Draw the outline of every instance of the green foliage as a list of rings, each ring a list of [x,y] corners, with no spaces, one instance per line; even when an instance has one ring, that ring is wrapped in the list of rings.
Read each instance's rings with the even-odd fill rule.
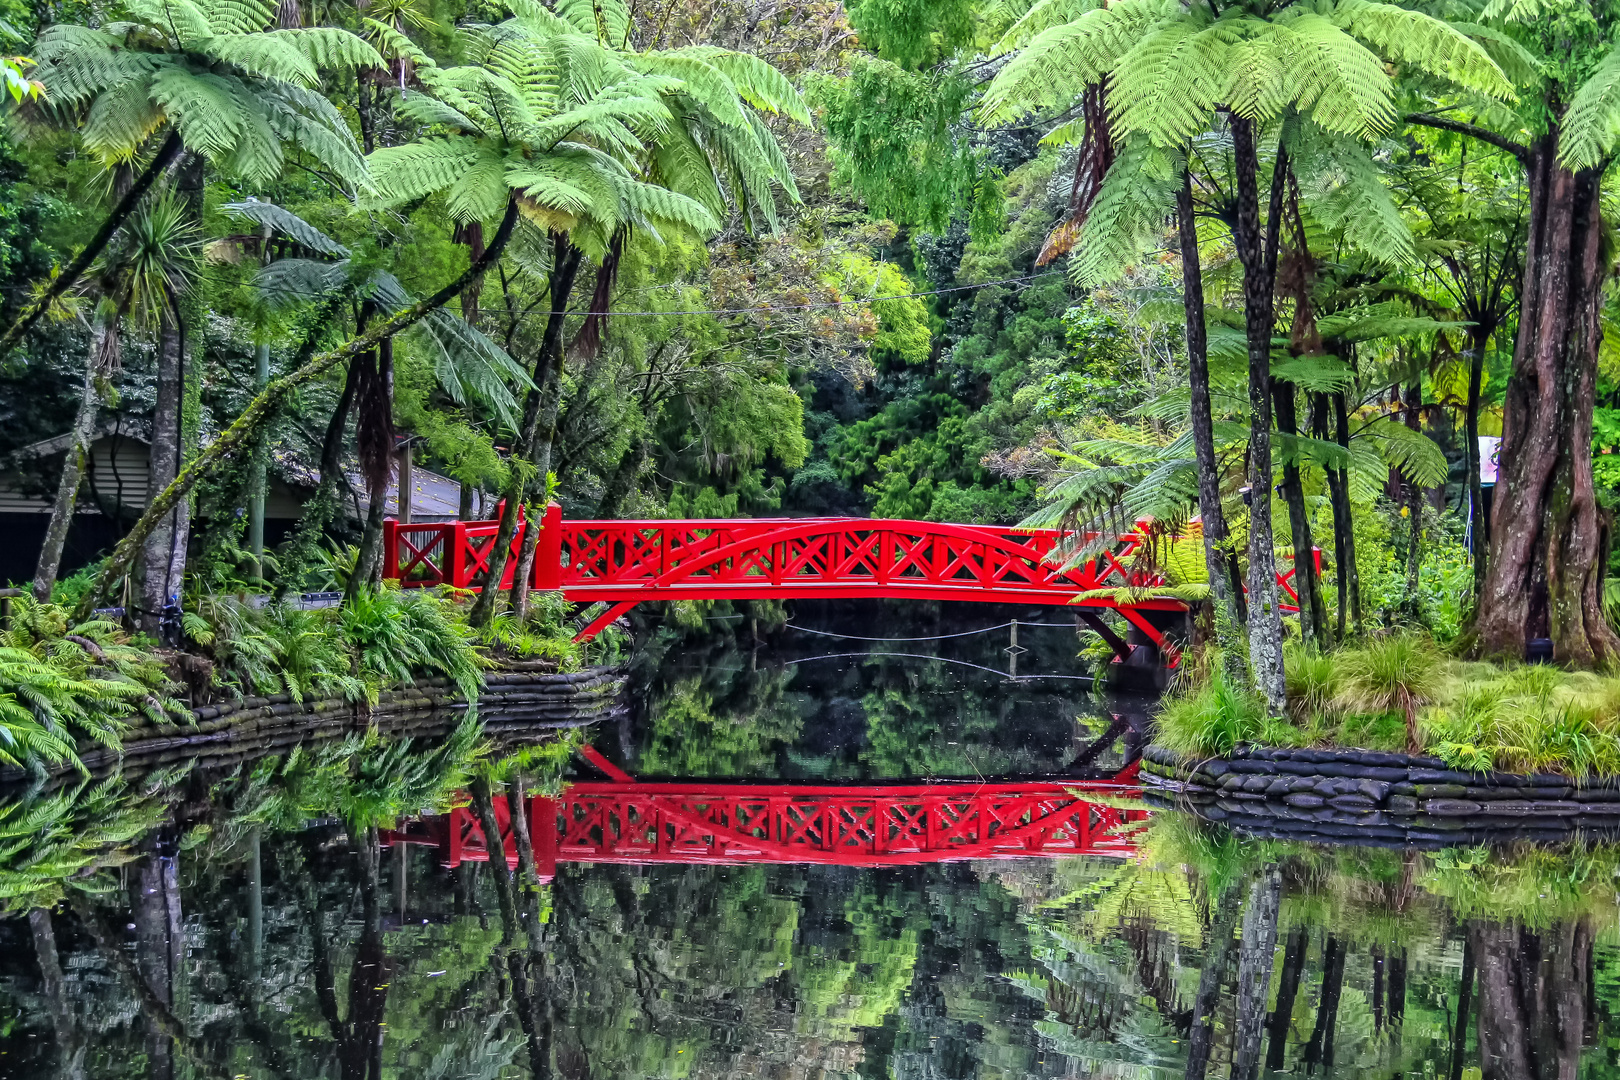
[[[974,3],[970,0],[855,0],[848,6],[850,23],[860,35],[861,43],[882,58],[908,70],[931,66],[958,46],[969,42],[974,28]]]
[[[1217,673],[1204,687],[1166,699],[1157,719],[1156,742],[1180,754],[1202,757],[1224,756],[1242,743],[1268,742],[1269,725],[1263,705],[1245,689],[1231,686],[1223,674]]]
[[[27,768],[66,762],[79,765],[74,740],[80,736],[116,748],[122,731],[133,722],[166,723],[185,716],[183,708],[170,694],[171,688],[163,663],[132,640],[114,623],[99,618],[74,625],[62,607],[14,597],[10,625],[0,633],[0,762]]]

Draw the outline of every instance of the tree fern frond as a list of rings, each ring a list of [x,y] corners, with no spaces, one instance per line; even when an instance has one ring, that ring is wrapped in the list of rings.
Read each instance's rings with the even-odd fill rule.
[[[1328,132],[1368,137],[1388,129],[1394,123],[1393,85],[1379,57],[1327,18],[1298,9],[1288,9],[1274,22],[1287,36],[1281,40],[1284,84],[1288,101]],[[1280,114],[1270,111],[1256,118],[1271,119]]]
[[[201,7],[189,0],[124,0],[122,7],[130,14],[156,29],[175,36],[176,43],[183,49],[191,49],[215,37],[215,31],[208,16]]]
[[[809,109],[798,92],[778,69],[756,56],[709,46],[692,46],[675,52],[692,55],[714,67],[729,79],[735,91],[753,108],[784,115],[802,124],[809,124],[811,120]]]
[[[1450,22],[1453,28],[1479,44],[1513,85],[1520,87],[1533,87],[1540,83],[1545,74],[1542,62],[1513,36],[1495,27],[1465,22]]]
[[[92,103],[80,133],[86,149],[104,161],[127,161],[166,120],[164,112],[152,102],[145,82],[133,80],[104,90]]]
[[[1139,259],[1145,250],[1163,235],[1180,185],[1181,158],[1178,153],[1151,145],[1144,137],[1128,141],[1104,178],[1099,194],[1081,230],[1070,260],[1070,274],[1078,285],[1095,285],[1116,279],[1125,267]]]
[[[481,151],[475,139],[464,136],[449,136],[400,146],[380,148],[367,157],[367,164],[379,197],[386,204],[395,204],[423,197],[449,186],[467,169],[480,159]]]
[[[439,99],[428,94],[407,90],[402,93],[396,105],[396,111],[402,116],[424,126],[442,125],[453,129],[457,132],[475,135],[487,135],[484,130],[462,113]]]
[[[1121,0],[1108,6],[1094,8],[1071,21],[1043,31],[999,72],[988,88],[978,110],[979,122],[986,126],[1005,123],[1044,108],[1067,105],[1085,85],[1112,71],[1120,58],[1158,21],[1171,16],[1178,6],[1163,0]]]
[[[1360,141],[1331,137],[1306,125],[1299,133],[1299,150],[1292,162],[1307,201],[1309,215],[1326,230],[1343,237],[1346,242],[1380,262],[1395,266],[1411,265],[1415,259],[1412,235],[1385,183],[1382,171]]]
[[[336,258],[343,258],[349,256],[349,249],[310,224],[296,214],[272,202],[251,197],[241,202],[223,204],[220,208],[223,212],[260,226],[270,228],[272,233],[287,237],[305,249]]]
[[[280,137],[264,112],[257,108],[248,108],[242,112],[242,124],[234,144],[229,152],[218,159],[217,164],[228,175],[236,176],[256,185],[268,184],[279,176],[283,166],[283,155]]]
[[[1487,50],[1457,28],[1423,12],[1371,0],[1337,0],[1331,16],[1333,23],[1376,48],[1384,58],[1448,80],[1457,86],[1503,100],[1516,100],[1512,83]]]
[[[737,90],[722,72],[699,57],[679,52],[666,51],[641,54],[635,58],[636,67],[649,72],[669,75],[681,80],[684,95],[710,112],[720,124],[736,128],[746,127],[747,123]]]
[[[319,84],[319,74],[315,64],[296,46],[272,33],[230,35],[217,37],[207,43],[206,50],[209,55],[248,74],[311,88]]]
[[[162,106],[181,134],[188,148],[210,157],[221,157],[229,153],[242,131],[244,120],[242,103],[237,98],[238,84],[222,76],[208,73],[194,73],[171,67],[159,70],[152,82],[151,98]]]
[[[1084,14],[1101,6],[1101,0],[1036,0],[1006,31],[993,48],[993,55],[1015,50],[1046,30],[1070,22]]]
[[[343,180],[369,188],[369,173],[359,145],[350,129],[328,100],[318,93],[284,85],[273,88],[262,88],[256,100],[270,125],[281,138],[308,154]]]
[[[450,186],[447,192],[446,208],[452,220],[460,224],[489,220],[498,217],[508,201],[508,190],[506,182],[506,163],[502,156],[492,150],[486,150],[462,172]]]
[[[275,16],[275,5],[267,0],[209,0],[207,14],[212,33],[218,36],[229,35],[249,35],[265,29],[273,23]]]
[[[1337,392],[1345,389],[1353,382],[1354,374],[1348,363],[1338,357],[1325,355],[1308,355],[1273,361],[1270,366],[1272,376],[1287,381],[1308,392]]]
[[[1611,48],[1584,83],[1579,87],[1562,119],[1559,147],[1559,160],[1569,168],[1588,168],[1596,166],[1612,153],[1620,138],[1620,45]]]
[[[319,68],[336,70],[367,69],[381,69],[387,66],[385,60],[370,43],[350,32],[333,27],[308,27],[275,30],[261,36],[284,40],[297,49]]]
[[[1180,147],[1192,136],[1208,128],[1216,106],[1222,102],[1227,88],[1224,75],[1227,44],[1224,26],[1200,25],[1190,18],[1167,21],[1146,34],[1120,59],[1109,87],[1108,99],[1113,120],[1121,130],[1142,132],[1159,146]]]
[[[556,0],[555,14],[579,31],[614,47],[622,47],[627,41],[631,13],[623,0]]]
[[[1444,482],[1448,474],[1448,466],[1443,452],[1428,435],[1420,431],[1414,431],[1403,424],[1387,417],[1373,420],[1355,436],[1368,440],[1389,465],[1400,470],[1410,482],[1423,487],[1434,487]]]
[[[657,185],[628,180],[618,184],[620,196],[628,210],[638,217],[656,224],[671,224],[688,229],[704,238],[720,230],[721,224],[700,202],[684,195]]]

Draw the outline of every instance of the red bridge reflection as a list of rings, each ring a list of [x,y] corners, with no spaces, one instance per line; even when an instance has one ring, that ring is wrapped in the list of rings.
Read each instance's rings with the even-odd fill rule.
[[[1127,782],[961,782],[874,786],[622,782],[573,784],[558,797],[528,799],[529,831],[541,876],[550,881],[559,862],[610,863],[813,863],[871,867],[971,859],[1088,854],[1124,857],[1135,852],[1134,834],[1147,812],[1102,805],[1085,797],[1129,796],[1139,790]],[[445,815],[427,818],[383,835],[383,844],[406,843],[434,847],[445,867],[490,859],[490,848],[476,815],[465,806]],[[495,800],[502,849],[510,867],[519,861],[507,800]],[[1131,769],[1120,780],[1135,779]]]

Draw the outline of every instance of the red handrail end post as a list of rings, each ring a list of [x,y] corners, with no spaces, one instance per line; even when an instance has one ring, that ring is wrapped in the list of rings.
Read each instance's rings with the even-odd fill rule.
[[[533,570],[534,574],[533,587],[540,591],[556,591],[562,588],[562,507],[554,502],[547,505],[542,515]]]
[[[394,519],[385,519],[384,523],[383,544],[384,559],[382,573],[383,578],[396,578],[400,577],[399,564],[398,539],[398,521]]]

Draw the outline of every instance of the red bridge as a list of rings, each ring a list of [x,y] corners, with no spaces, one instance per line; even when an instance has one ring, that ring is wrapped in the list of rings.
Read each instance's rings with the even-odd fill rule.
[[[1145,811],[1123,810],[1086,801],[1084,794],[1127,795],[1138,790],[1126,783],[962,782],[865,787],[621,782],[573,784],[560,797],[528,799],[529,831],[541,876],[550,881],[559,862],[618,863],[812,863],[854,866],[887,866],[969,859],[1088,854],[1127,857],[1135,852],[1134,830],[1148,816]],[[420,844],[435,848],[444,866],[490,859],[490,849],[476,815],[464,806],[448,814],[423,819],[382,835],[383,844]],[[494,805],[507,865],[519,864],[508,801],[497,798]]]
[[[639,602],[670,599],[920,598],[1115,608],[1173,658],[1162,632],[1167,617],[1148,618],[1143,612],[1178,614],[1187,608],[1182,601],[1150,594],[1165,581],[1156,571],[1131,566],[1148,541],[1141,531],[1121,535],[1113,547],[1080,567],[1067,567],[1053,553],[1063,535],[1056,531],[897,520],[842,518],[565,521],[555,503],[545,510],[535,558],[533,588],[560,591],[572,602],[606,602],[610,606],[578,635],[588,639]],[[460,589],[479,589],[487,583],[498,521],[411,523],[387,521],[384,540],[386,573],[408,586],[448,585]],[[1141,589],[1141,598],[1076,597],[1085,591]],[[510,587],[515,559],[509,557],[500,587]]]

